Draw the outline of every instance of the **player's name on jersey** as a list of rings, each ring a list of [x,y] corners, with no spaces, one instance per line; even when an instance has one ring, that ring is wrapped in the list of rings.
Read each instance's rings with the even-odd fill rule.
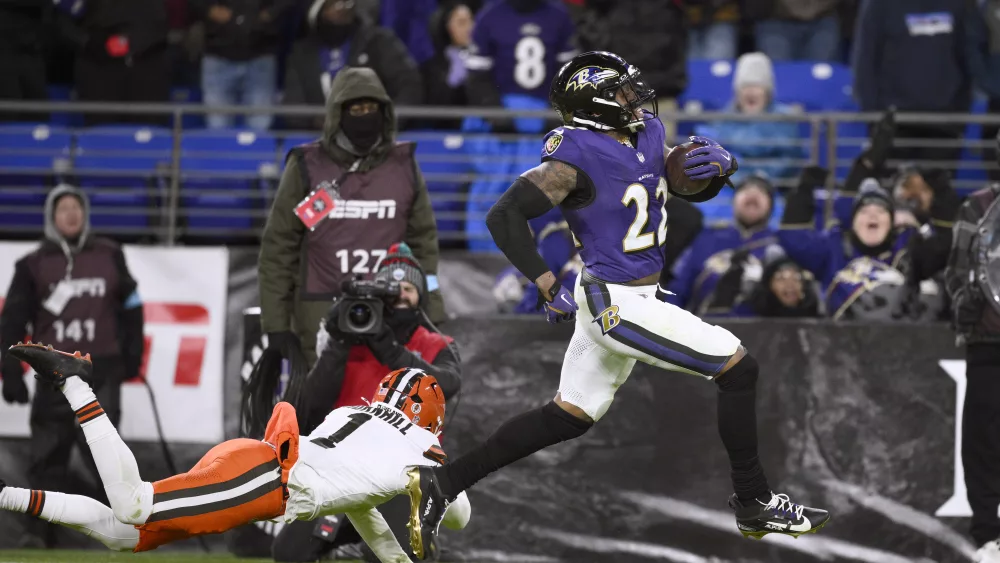
[[[372,415],[376,418],[381,419],[400,431],[401,434],[406,435],[407,431],[414,426],[408,418],[398,411],[381,404],[376,404],[369,406],[350,406],[346,408],[367,413]]]

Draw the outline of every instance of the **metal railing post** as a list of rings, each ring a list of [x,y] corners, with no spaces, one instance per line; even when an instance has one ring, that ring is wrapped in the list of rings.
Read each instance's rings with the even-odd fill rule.
[[[180,182],[181,139],[183,132],[182,120],[183,116],[183,109],[177,106],[173,113],[174,120],[173,127],[173,141],[170,167],[171,175],[169,198],[167,212],[167,231],[166,242],[167,246],[173,246],[177,237],[177,228]]]
[[[820,157],[820,142],[821,136],[822,118],[812,117],[810,120],[810,163],[813,165],[818,165]]]
[[[837,166],[837,124],[835,118],[831,117],[825,120],[827,147],[827,167],[830,172],[826,182],[827,197],[824,208],[824,223],[821,227],[825,229],[830,223],[834,213],[834,207],[836,186]]]

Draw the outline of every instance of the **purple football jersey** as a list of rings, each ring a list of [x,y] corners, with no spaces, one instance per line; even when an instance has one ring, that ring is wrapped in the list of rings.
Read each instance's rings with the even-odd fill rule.
[[[581,206],[570,199],[563,203],[562,211],[580,246],[580,253],[588,272],[601,280],[614,283],[622,283],[642,278],[661,271],[666,230],[666,215],[663,207],[667,197],[667,186],[662,177],[665,168],[664,151],[665,131],[662,123],[654,118],[646,121],[646,128],[637,135],[638,142],[635,148],[624,145],[608,135],[585,129],[566,126],[555,129],[546,135],[542,152],[542,161],[557,160],[570,165],[587,174],[594,185],[596,196]]]
[[[577,53],[572,44],[574,25],[566,8],[560,2],[546,1],[538,10],[528,13],[518,12],[504,0],[496,0],[483,8],[477,16],[473,33],[474,55],[466,62],[469,70],[491,71],[494,81],[501,95],[522,94],[547,99],[549,86],[553,76],[561,65],[571,59]]]

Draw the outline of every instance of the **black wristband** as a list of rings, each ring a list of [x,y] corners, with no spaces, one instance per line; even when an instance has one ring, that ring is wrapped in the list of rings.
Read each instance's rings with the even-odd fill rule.
[[[528,224],[528,219],[540,216],[552,209],[553,205],[546,195],[533,183],[523,177],[519,177],[505,192],[487,214],[486,224],[498,247],[515,267],[532,282],[542,275],[549,271],[549,267],[537,251],[537,246]]]

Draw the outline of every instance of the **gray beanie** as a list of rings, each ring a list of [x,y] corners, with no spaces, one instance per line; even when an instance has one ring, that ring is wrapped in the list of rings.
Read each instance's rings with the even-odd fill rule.
[[[758,52],[743,54],[737,61],[733,82],[733,91],[738,91],[741,87],[753,85],[761,86],[773,93],[775,89],[775,80],[772,62],[766,54]]]
[[[386,256],[383,260],[375,276],[375,280],[392,281],[406,281],[412,283],[418,290],[422,306],[427,293],[426,274],[406,243],[402,242],[391,245]]]

